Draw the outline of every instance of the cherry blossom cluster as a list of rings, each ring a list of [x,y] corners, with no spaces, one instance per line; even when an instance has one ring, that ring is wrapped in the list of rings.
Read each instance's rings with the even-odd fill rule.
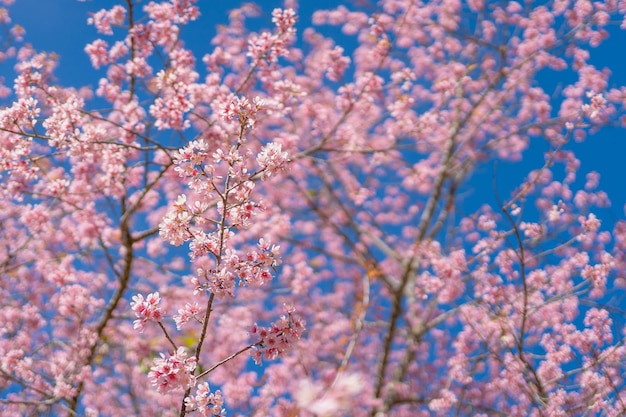
[[[293,9],[275,9],[272,13],[272,20],[278,28],[278,32],[274,34],[266,31],[257,36],[251,37],[249,40],[248,51],[247,55],[252,58],[255,65],[260,65],[266,62],[270,64],[276,64],[279,57],[289,55],[288,45],[292,40],[295,31],[296,15]]]
[[[596,233],[601,225],[600,221],[595,214],[591,213],[586,217],[579,217],[578,219],[583,229],[583,233]]]
[[[220,390],[213,392],[209,389],[209,384],[205,382],[197,385],[195,395],[191,396],[185,398],[185,406],[191,411],[197,411],[201,415],[207,417],[223,417],[226,415],[226,411],[223,407],[224,399]]]
[[[296,14],[294,10],[289,8],[287,9],[281,9],[277,8],[272,11],[272,21],[277,27],[279,29],[279,33],[283,34],[286,33],[290,34],[294,34],[295,32],[294,26],[296,22]]]
[[[288,156],[287,152],[282,151],[282,144],[274,142],[271,142],[263,147],[261,151],[257,156],[257,161],[261,169],[261,174],[263,179],[268,178],[278,171],[285,169],[288,161]]]
[[[38,101],[34,98],[31,97],[27,98],[21,98],[18,100],[10,107],[5,108],[0,111],[0,126],[4,129],[9,130],[19,128],[28,128],[33,126],[38,119],[40,113],[40,109],[38,106]]]
[[[162,320],[163,312],[159,306],[161,299],[159,293],[155,292],[156,293],[151,293],[144,299],[143,295],[139,294],[133,296],[131,304],[131,309],[135,312],[135,316],[139,318],[133,322],[133,327],[141,332],[143,332],[148,321],[153,321],[158,322]]]
[[[50,146],[61,147],[67,147],[70,141],[79,136],[79,131],[76,126],[79,124],[81,116],[79,111],[84,105],[83,100],[78,97],[68,97],[62,102],[57,103],[53,108],[53,112],[43,123],[43,127],[46,128],[46,133],[50,140]]]
[[[208,291],[222,297],[226,295],[234,298],[234,290],[237,285],[262,286],[268,283],[272,278],[272,271],[280,262],[280,247],[262,238],[258,244],[259,250],[250,250],[244,255],[238,251],[228,248],[222,253],[220,265],[215,269],[198,268],[195,275],[191,280],[196,292]],[[194,241],[192,245],[195,250],[199,245]],[[213,250],[218,251],[217,246]]]
[[[12,198],[19,198],[20,183],[28,181],[36,176],[38,169],[29,165],[26,160],[31,153],[32,141],[29,139],[15,135],[2,141],[2,146],[0,149],[0,172],[8,172],[15,182],[4,187],[0,194],[6,194]],[[37,120],[40,110],[37,105],[37,100],[33,98],[19,99],[10,107],[0,110],[0,128],[9,131],[15,131],[28,130],[34,126]]]
[[[585,265],[581,273],[581,276],[592,284],[592,289],[589,295],[594,298],[598,298],[605,294],[607,280],[611,272],[615,265],[613,257],[607,253],[602,253],[600,257],[601,262],[597,264],[591,265],[589,264]]]
[[[209,144],[203,139],[192,141],[185,147],[176,152],[174,160],[175,166],[174,170],[182,178],[186,181],[190,189],[203,196],[202,201],[210,200],[212,192],[215,186],[211,179],[214,170],[213,165],[213,160],[209,151]],[[207,206],[201,207],[197,206],[201,201],[199,200],[194,203],[194,210],[204,211]]]
[[[109,9],[102,9],[94,14],[87,20],[88,24],[94,25],[98,32],[102,34],[109,35],[113,34],[112,26],[121,26],[124,22],[126,13],[126,9],[120,5],[116,5]]]
[[[590,120],[595,121],[601,117],[604,111],[607,107],[608,102],[605,97],[601,94],[595,94],[592,92],[587,92],[587,96],[590,100],[590,104],[585,104],[581,107],[583,112]]]
[[[335,46],[332,50],[328,52],[325,61],[327,66],[326,75],[329,80],[337,82],[340,81],[347,68],[349,67],[351,60],[350,58],[344,55],[344,49],[339,46]]]
[[[256,364],[261,364],[263,359],[272,360],[279,358],[286,352],[292,349],[294,345],[301,337],[305,329],[305,321],[300,317],[294,314],[296,309],[291,306],[285,306],[285,313],[278,321],[274,322],[268,327],[258,326],[256,323],[249,332],[258,339],[252,350],[251,355]]]
[[[184,389],[188,389],[196,385],[196,380],[194,374],[197,364],[196,357],[188,357],[184,347],[179,347],[174,353],[166,355],[160,353],[160,358],[154,358],[153,365],[150,369],[149,377],[153,386],[161,393],[166,393],[173,390]]]
[[[21,49],[19,57],[21,60],[16,64],[16,68],[19,72],[14,81],[14,90],[18,98],[35,97],[41,103],[47,102],[48,96],[45,91],[52,76],[56,63],[55,59],[44,53],[39,53],[27,47]],[[57,88],[52,88],[51,93],[58,92]]]
[[[192,318],[198,321],[202,320],[198,315],[200,310],[197,301],[192,303],[186,303],[184,307],[178,310],[178,314],[173,316],[177,329],[181,330],[186,323]]]
[[[191,21],[196,20],[199,16],[199,9],[195,4],[197,0],[173,0],[166,2],[151,2],[143,8],[151,17],[157,21],[171,21],[177,24],[185,24]]]
[[[249,128],[253,127],[258,113],[264,106],[264,100],[257,96],[251,102],[245,97],[233,97],[231,101],[223,108],[223,118],[228,121],[234,120],[238,120],[241,126]]]
[[[186,71],[179,68],[175,68],[168,71],[160,71],[156,77],[156,85],[162,93],[162,97],[158,97],[150,108],[150,113],[155,117],[156,121],[155,125],[159,129],[185,129],[191,126],[190,120],[184,120],[184,115],[194,108],[193,104],[189,99],[189,80],[181,79],[186,75]]]
[[[193,235],[190,229],[190,225],[193,219],[193,215],[187,209],[185,194],[181,194],[173,205],[172,209],[168,212],[159,225],[159,232],[162,238],[168,240],[173,245],[178,246],[191,239]]]

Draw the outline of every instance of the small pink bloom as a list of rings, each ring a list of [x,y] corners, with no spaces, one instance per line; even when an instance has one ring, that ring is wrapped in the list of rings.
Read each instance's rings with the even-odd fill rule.
[[[139,318],[133,322],[133,327],[143,333],[143,331],[148,320],[159,322],[162,318],[163,314],[159,306],[160,300],[160,296],[158,292],[156,292],[148,295],[145,300],[141,294],[138,294],[132,297],[131,308],[135,313],[135,315]]]
[[[155,358],[149,374],[152,384],[160,393],[164,393],[179,389],[187,389],[193,387],[196,382],[195,376],[193,374],[197,365],[195,357],[188,358],[184,348],[180,346],[177,351],[173,354],[166,356],[162,353],[160,358]]]

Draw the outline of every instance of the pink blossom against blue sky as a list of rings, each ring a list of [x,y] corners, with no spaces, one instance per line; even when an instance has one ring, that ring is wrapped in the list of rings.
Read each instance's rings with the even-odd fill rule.
[[[84,46],[100,36],[93,27],[87,24],[90,13],[125,2],[94,0],[18,0],[10,8],[12,19],[26,29],[25,42],[31,43],[37,50],[57,53],[61,57],[56,72],[62,85],[97,87],[99,78],[105,75],[103,70],[94,70],[84,50]],[[569,144],[581,160],[580,174],[595,170],[600,173],[600,188],[607,192],[612,202],[612,208],[597,210],[607,226],[617,219],[623,217],[626,201],[626,129],[619,127],[603,129],[583,142]],[[229,10],[238,6],[243,2],[236,0],[199,0],[198,4],[201,10],[200,18],[184,27],[182,35],[188,48],[194,51],[198,59],[215,47],[210,42],[216,31],[216,26],[227,23]],[[597,68],[608,67],[612,74],[609,87],[626,86],[626,31],[620,30],[617,21],[608,40],[592,51],[592,62]],[[527,163],[538,164],[537,158],[544,149],[531,146],[529,157],[518,163],[498,166],[498,187],[508,192],[513,184],[518,184],[529,171]],[[310,25],[312,12],[319,8],[332,8],[342,4],[350,7],[355,2],[347,1],[319,0],[312,1],[300,1],[298,30]],[[492,184],[493,167],[485,166],[473,177],[478,185],[473,206],[478,206],[482,198],[493,198]],[[276,0],[262,0],[256,2],[262,10],[261,15],[252,22],[260,29],[271,27],[271,11],[276,7],[281,7],[283,2]],[[546,91],[558,89],[562,80],[573,81],[573,73],[551,73],[542,78]],[[342,37],[336,42],[348,50],[357,46],[354,40],[341,34],[336,28],[320,27],[319,31]],[[0,72],[5,78],[10,79],[11,70],[5,67]],[[578,178],[578,186],[584,184],[585,178]],[[145,0],[137,3],[139,7],[146,4]],[[555,103],[560,99],[557,93]],[[486,180],[489,185],[485,190]]]

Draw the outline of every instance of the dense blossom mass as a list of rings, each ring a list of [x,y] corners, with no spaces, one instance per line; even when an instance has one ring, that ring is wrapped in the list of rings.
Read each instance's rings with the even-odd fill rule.
[[[81,52],[94,68],[87,85],[71,85],[54,75],[61,56],[29,45],[27,32],[11,18],[13,0],[0,0],[1,44],[0,123],[0,414],[4,416],[258,416],[290,417],[541,416],[626,416],[626,317],[623,306],[626,283],[626,221],[603,191],[601,173],[581,169],[586,155],[576,155],[576,145],[608,125],[621,134],[626,124],[626,92],[596,60],[598,47],[624,37],[626,1],[363,0],[312,12],[315,2],[286,0],[273,8],[235,1],[228,15],[220,16],[209,3],[192,0],[121,0],[85,16],[89,39]],[[187,27],[217,23],[214,38],[192,43]],[[506,170],[511,166],[525,170],[523,178]]]

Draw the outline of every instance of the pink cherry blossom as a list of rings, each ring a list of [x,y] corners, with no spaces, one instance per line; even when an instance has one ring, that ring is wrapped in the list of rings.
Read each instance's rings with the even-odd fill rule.
[[[220,390],[215,391],[214,393],[210,391],[208,383],[197,384],[195,396],[185,398],[185,405],[191,410],[198,411],[202,416],[215,417],[224,417],[226,412],[223,407],[224,401]]]
[[[620,149],[606,137],[619,138],[626,123],[626,90],[619,70],[626,6],[624,1],[555,0],[535,1],[386,0],[329,5],[284,0],[279,8],[239,1],[223,6],[192,0],[115,1],[76,20],[68,4],[62,21],[45,15],[46,35],[60,51],[38,50],[41,40],[31,28],[38,10],[24,14],[20,1],[0,0],[0,185],[0,414],[12,416],[319,416],[623,416],[626,409],[624,291],[626,287],[626,225],[623,195],[612,190]],[[54,40],[71,27],[75,51],[91,68],[69,78],[67,68],[82,69],[63,43]]]
[[[147,321],[154,321],[159,322],[162,318],[163,314],[159,304],[161,300],[158,292],[151,293],[145,298],[140,294],[134,295],[131,304],[131,309],[135,312],[135,316],[139,318],[133,322],[133,327],[140,330],[140,333],[144,331]]]
[[[165,393],[172,390],[192,388],[195,384],[195,378],[192,374],[196,368],[196,360],[194,357],[188,358],[187,354],[184,348],[180,347],[175,353],[166,355],[162,354],[160,358],[155,358],[149,374],[153,386],[161,393]]]
[[[285,306],[286,315],[281,316],[280,320],[273,323],[268,327],[259,326],[255,323],[250,332],[253,335],[259,339],[254,346],[252,352],[252,357],[257,364],[261,363],[262,359],[271,360],[277,359],[290,350],[292,345],[296,343],[301,337],[305,329],[305,323],[303,319],[294,314],[296,310],[290,306]]]

